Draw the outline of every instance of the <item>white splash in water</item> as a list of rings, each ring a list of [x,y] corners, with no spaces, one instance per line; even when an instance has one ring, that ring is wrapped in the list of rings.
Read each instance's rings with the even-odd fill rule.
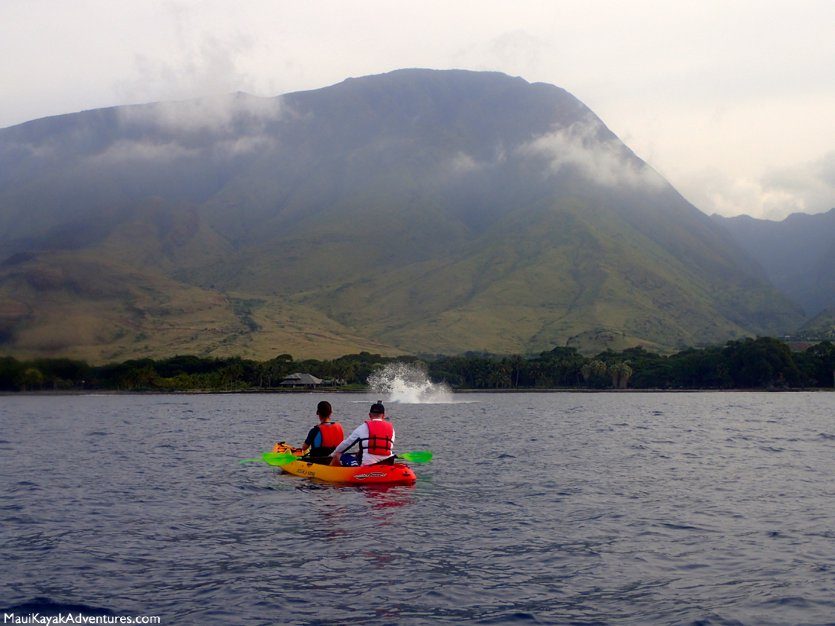
[[[389,400],[394,402],[410,404],[441,404],[454,402],[451,389],[445,384],[432,383],[429,379],[425,368],[417,364],[395,362],[386,365],[381,369],[374,372],[368,379],[368,383],[372,390],[380,394],[389,394]]]

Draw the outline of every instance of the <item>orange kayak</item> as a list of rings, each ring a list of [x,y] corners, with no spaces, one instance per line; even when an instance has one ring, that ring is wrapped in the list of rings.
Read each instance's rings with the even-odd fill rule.
[[[281,469],[285,472],[294,475],[328,482],[357,485],[368,484],[410,485],[416,483],[416,476],[412,469],[403,463],[396,463],[389,465],[376,465],[352,467],[333,466],[300,460],[281,465]],[[301,456],[301,452],[282,442],[274,445],[273,452],[280,453],[292,452]]]

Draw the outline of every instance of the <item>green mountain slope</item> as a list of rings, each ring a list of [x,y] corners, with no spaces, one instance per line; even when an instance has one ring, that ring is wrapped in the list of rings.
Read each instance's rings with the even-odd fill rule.
[[[78,354],[94,360],[187,352],[269,357],[282,352],[320,357],[367,349],[380,352],[534,351],[569,344],[588,350],[641,344],[664,350],[747,334],[779,332],[798,323],[799,311],[770,287],[760,267],[730,237],[621,143],[589,109],[562,89],[500,74],[458,71],[404,70],[347,81],[319,90],[263,99],[240,94],[215,100],[115,108],[45,119],[0,131],[0,292],[8,301],[0,310],[0,349],[18,354]],[[110,286],[89,290],[83,279],[60,273],[80,266],[92,285],[104,280]],[[34,288],[43,272],[59,275],[47,289]],[[73,340],[71,326],[94,328]]]
[[[722,226],[746,252],[761,264],[772,283],[785,295],[800,305],[809,316],[814,316],[828,307],[835,307],[835,208],[827,212],[813,215],[803,214],[792,214],[780,222],[741,216],[730,218],[713,215],[712,219]]]
[[[823,310],[802,325],[795,335],[799,339],[835,341],[835,307],[831,307]]]

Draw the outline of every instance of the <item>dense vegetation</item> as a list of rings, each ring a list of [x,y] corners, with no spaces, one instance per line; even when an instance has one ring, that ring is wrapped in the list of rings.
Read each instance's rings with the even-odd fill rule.
[[[372,372],[394,361],[412,362],[426,368],[429,378],[460,389],[627,388],[640,389],[721,389],[744,388],[778,389],[833,387],[835,372],[835,346],[826,340],[801,352],[792,352],[787,344],[770,337],[729,341],[723,346],[686,350],[666,357],[636,347],[619,352],[607,351],[590,358],[579,354],[576,349],[559,347],[535,356],[474,354],[434,357],[421,360],[415,357],[385,357],[364,352],[331,360],[295,360],[288,353],[264,362],[235,358],[203,358],[195,356],[177,356],[163,360],[141,359],[94,367],[83,361],[67,359],[39,359],[28,361],[7,357],[0,358],[0,390],[154,390],[158,391],[197,390],[227,391],[275,389],[282,379],[293,372],[308,372],[331,382],[332,387],[361,389]]]

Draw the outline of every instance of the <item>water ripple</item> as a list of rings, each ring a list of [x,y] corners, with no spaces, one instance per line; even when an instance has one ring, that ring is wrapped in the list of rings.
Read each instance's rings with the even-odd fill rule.
[[[400,449],[432,449],[436,459],[416,468],[420,481],[413,487],[358,489],[304,481],[266,466],[237,464],[280,439],[302,439],[319,395],[5,397],[0,444],[12,450],[0,456],[0,521],[4,566],[0,579],[0,603],[22,611],[30,606],[122,615],[157,614],[167,623],[413,624],[456,623],[511,624],[831,624],[835,567],[831,504],[835,495],[829,394],[478,394],[451,405],[398,405],[397,432]],[[349,424],[374,397],[325,395]]]

